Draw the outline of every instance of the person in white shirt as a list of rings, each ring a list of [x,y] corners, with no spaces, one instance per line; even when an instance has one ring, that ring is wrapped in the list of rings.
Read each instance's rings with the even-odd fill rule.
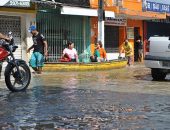
[[[67,43],[67,49],[66,47],[63,51],[63,57],[68,59],[69,62],[78,62],[78,55],[76,49],[74,47],[74,43],[70,42]]]

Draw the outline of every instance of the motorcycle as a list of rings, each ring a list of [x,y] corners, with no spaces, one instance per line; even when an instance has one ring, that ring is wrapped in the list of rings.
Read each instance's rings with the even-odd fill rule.
[[[11,44],[9,41],[3,40],[1,38],[0,43],[0,62],[8,61],[7,62],[7,66],[6,66],[4,74],[5,78],[5,82],[8,89],[13,92],[18,92],[26,90],[30,83],[31,77],[31,73],[29,67],[24,60],[19,59],[15,59],[14,53],[18,47],[19,46],[14,45],[14,43]]]

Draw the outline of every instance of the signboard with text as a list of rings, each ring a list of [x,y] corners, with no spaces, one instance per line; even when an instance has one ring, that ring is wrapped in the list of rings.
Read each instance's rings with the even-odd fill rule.
[[[124,17],[120,15],[118,15],[114,18],[109,17],[105,18],[105,25],[116,26],[127,26],[127,18]]]
[[[134,39],[134,27],[127,27],[127,38],[130,39]]]
[[[30,0],[2,0],[0,3],[0,8],[1,6],[8,7],[30,7]]]
[[[143,11],[147,11],[158,12],[163,12],[170,13],[170,0],[143,0]]]

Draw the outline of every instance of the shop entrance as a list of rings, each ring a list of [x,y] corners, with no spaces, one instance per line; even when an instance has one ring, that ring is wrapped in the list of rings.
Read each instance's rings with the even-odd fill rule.
[[[88,51],[87,48],[89,48],[90,44],[90,21],[89,17],[76,16],[72,15],[61,15],[59,11],[61,10],[48,10],[48,12],[38,12],[36,22],[37,20],[37,26],[38,30],[41,30],[41,32],[46,38],[48,42],[48,51],[49,55],[48,62],[55,62],[60,58],[61,58],[63,50],[67,47],[67,42],[70,41],[74,42],[75,43],[75,47],[78,52],[79,55],[83,53],[85,49]]]
[[[135,62],[138,61],[138,43],[137,45],[136,41],[140,35],[139,31],[140,33],[140,28],[139,27],[135,27],[134,30],[134,60]]]
[[[148,38],[155,35],[162,36],[170,36],[170,30],[169,32],[170,28],[170,22],[168,23],[154,22],[147,22],[147,38]]]

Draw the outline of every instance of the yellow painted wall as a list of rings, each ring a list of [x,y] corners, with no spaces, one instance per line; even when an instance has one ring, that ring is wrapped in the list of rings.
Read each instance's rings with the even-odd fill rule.
[[[115,5],[117,4],[114,3],[114,0],[104,0],[104,9],[108,11],[112,11],[116,13],[119,13],[119,7]],[[90,7],[93,8],[97,9],[98,7],[98,0],[90,0]]]
[[[107,7],[113,7],[114,3],[114,1],[112,0],[104,0],[104,6]],[[90,4],[91,8],[98,8],[98,1],[100,0],[90,0]]]

